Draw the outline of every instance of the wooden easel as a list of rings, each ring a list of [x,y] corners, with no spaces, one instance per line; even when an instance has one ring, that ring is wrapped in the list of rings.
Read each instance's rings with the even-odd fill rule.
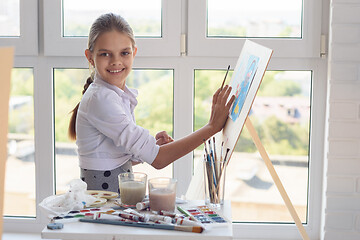
[[[294,221],[301,235],[303,240],[310,240],[305,229],[302,224],[298,215],[283,186],[267,153],[259,138],[257,133],[248,115],[245,121],[245,125],[247,128],[261,156],[264,161],[269,172],[274,182],[284,201],[286,206]]]
[[[3,216],[4,194],[5,172],[5,167],[7,156],[7,143],[8,121],[8,113],[9,105],[10,87],[11,71],[13,63],[14,48],[0,48],[0,78],[1,82],[0,95],[0,240],[2,239],[3,225]]]

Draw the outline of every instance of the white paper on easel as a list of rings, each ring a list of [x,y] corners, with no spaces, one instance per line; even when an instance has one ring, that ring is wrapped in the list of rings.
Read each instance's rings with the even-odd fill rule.
[[[244,125],[264,75],[273,51],[273,50],[248,40],[246,40],[239,57],[230,82],[232,89],[230,96],[235,95],[235,101],[230,111],[228,119],[223,130],[216,135],[217,149],[223,141],[224,144],[223,149],[223,154],[225,154],[226,149],[230,149],[227,158],[229,160],[239,138]]]
[[[5,167],[7,156],[7,144],[8,122],[8,114],[9,104],[10,88],[11,72],[13,64],[14,48],[10,47],[11,48],[0,48],[0,79],[1,83],[0,94],[0,240],[1,240],[3,229],[3,219],[4,193],[5,171]]]

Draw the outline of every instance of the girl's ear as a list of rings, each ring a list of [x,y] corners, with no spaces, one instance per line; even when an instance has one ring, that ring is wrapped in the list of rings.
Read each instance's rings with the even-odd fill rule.
[[[89,63],[93,66],[94,66],[94,61],[93,60],[91,51],[88,49],[85,50],[85,55]]]
[[[133,52],[133,57],[135,57],[137,52],[137,47],[135,45]]]

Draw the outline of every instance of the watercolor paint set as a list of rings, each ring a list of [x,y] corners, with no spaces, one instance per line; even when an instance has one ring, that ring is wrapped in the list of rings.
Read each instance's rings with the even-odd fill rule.
[[[228,224],[229,222],[218,212],[209,206],[203,205],[204,206],[199,206],[186,208],[182,208],[186,215],[188,215],[193,219],[203,224]]]
[[[59,223],[63,223],[74,222],[78,221],[83,218],[88,219],[93,219],[96,214],[101,213],[111,214],[115,212],[116,211],[110,208],[103,209],[105,208],[86,208],[88,209],[77,210],[71,211],[66,214],[62,214],[58,216],[53,217],[51,220],[52,222]]]

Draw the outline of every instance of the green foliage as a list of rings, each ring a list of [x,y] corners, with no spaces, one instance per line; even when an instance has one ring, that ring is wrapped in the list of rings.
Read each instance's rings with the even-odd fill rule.
[[[83,89],[84,84],[89,75],[89,70],[85,69],[55,69],[54,72],[54,87],[55,121],[55,142],[69,142],[68,135],[68,128],[72,110],[81,99],[81,93]]]
[[[140,126],[148,130],[153,136],[160,131],[167,131],[169,135],[173,135],[173,85],[172,70],[134,70],[132,75],[129,78],[127,83],[129,87],[137,88],[139,92],[138,99],[138,105],[135,109],[136,122]]]
[[[208,36],[212,36],[227,37],[246,37],[247,35],[246,27],[238,26],[232,26],[228,27],[222,26],[223,27],[215,28],[209,28],[208,31]]]
[[[307,155],[307,145],[308,139],[300,137],[305,135],[307,135],[307,129],[298,124],[287,124],[279,120],[276,116],[272,116],[265,120],[263,124],[265,131],[266,129],[264,145],[267,145],[267,149],[270,153],[274,154],[301,155]]]
[[[159,21],[151,20],[132,19],[128,19],[128,21],[133,30],[135,36],[137,37],[146,36],[155,36],[160,37],[161,35],[161,24]]]
[[[33,73],[32,69],[24,68],[16,68],[12,70],[11,81],[11,96],[33,96],[33,82],[34,84],[33,77]]]
[[[277,35],[280,37],[292,37],[293,35],[294,30],[291,26],[287,26]]]
[[[9,133],[18,133],[27,134],[33,136],[34,134],[34,115],[33,92],[33,87],[34,83],[33,74],[33,70],[29,68],[15,68],[12,70],[11,81],[11,90],[10,95],[11,101],[22,99],[22,103],[17,105],[10,109],[9,114],[9,118],[8,129]]]
[[[194,98],[195,96],[194,103],[195,107],[194,108],[194,131],[200,128],[206,124],[210,118],[211,110],[212,97],[216,90],[220,87],[225,75],[225,70],[195,70],[195,93]],[[233,72],[229,72],[226,83],[227,85],[230,80]]]
[[[151,20],[131,19],[127,19],[127,20],[132,28],[135,36],[137,37],[148,36],[156,36],[161,37],[161,23],[155,20]],[[65,32],[67,36],[88,36],[90,28],[92,23],[88,24],[87,24],[70,23],[65,25]]]
[[[90,28],[90,26],[83,24],[66,24],[65,27],[65,32],[67,36],[88,36]]]
[[[301,88],[300,84],[291,80],[287,79],[276,79],[275,77],[279,75],[280,74],[281,76],[281,72],[275,71],[268,71],[265,75],[263,80],[261,84],[257,95],[260,96],[293,96],[300,95],[301,93]]]

